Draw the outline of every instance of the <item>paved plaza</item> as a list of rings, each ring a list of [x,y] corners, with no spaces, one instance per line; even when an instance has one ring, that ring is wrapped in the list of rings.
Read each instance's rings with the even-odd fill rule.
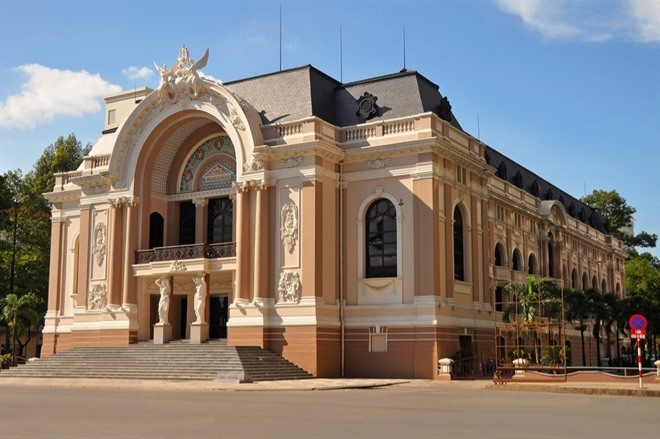
[[[89,382],[68,383],[56,380],[24,382],[0,379],[0,438],[43,438],[61,437],[72,438],[210,437],[251,438],[390,438],[426,437],[459,438],[589,438],[660,437],[660,397],[602,396],[532,392],[506,392],[487,390],[485,382],[448,382],[385,380],[310,380],[306,383],[290,383],[287,391],[284,383],[233,386],[196,382]],[[307,391],[313,388],[326,391]]]

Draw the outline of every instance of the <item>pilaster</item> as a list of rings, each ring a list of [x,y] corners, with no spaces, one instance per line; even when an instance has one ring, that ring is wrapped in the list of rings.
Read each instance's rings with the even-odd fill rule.
[[[126,235],[124,252],[123,279],[123,304],[136,304],[136,280],[132,273],[132,267],[134,260],[134,256],[136,248],[137,233],[138,207],[139,199],[136,197],[126,200],[126,225],[125,229]]]

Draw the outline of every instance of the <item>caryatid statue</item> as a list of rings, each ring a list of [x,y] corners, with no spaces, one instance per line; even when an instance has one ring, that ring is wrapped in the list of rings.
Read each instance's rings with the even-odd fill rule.
[[[168,313],[169,315],[170,294],[171,290],[169,278],[167,277],[162,277],[154,282],[160,288],[160,297],[158,307],[159,325],[169,325],[169,320]]]
[[[196,317],[196,321],[192,324],[206,324],[205,315],[206,299],[207,293],[206,288],[205,273],[201,273],[200,276],[193,277],[193,280],[196,286],[196,291],[194,295],[194,309]]]

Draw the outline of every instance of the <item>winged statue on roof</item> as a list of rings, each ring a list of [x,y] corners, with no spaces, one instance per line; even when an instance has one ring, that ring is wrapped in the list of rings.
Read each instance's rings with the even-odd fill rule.
[[[154,61],[154,66],[160,75],[161,80],[157,90],[161,102],[168,102],[174,100],[182,95],[186,95],[191,98],[196,99],[205,92],[203,84],[198,72],[202,68],[206,66],[209,55],[209,49],[207,48],[205,53],[196,63],[190,56],[187,47],[183,45],[179,52],[179,57],[171,69],[166,63],[161,67]]]

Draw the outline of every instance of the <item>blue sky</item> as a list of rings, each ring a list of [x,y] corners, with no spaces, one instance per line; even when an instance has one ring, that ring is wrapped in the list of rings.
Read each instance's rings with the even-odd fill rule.
[[[279,7],[282,11],[282,68],[310,64],[345,82],[396,72],[403,67],[402,28],[406,29],[406,68],[417,70],[440,86],[440,91],[450,99],[455,114],[465,130],[578,198],[594,189],[616,189],[637,209],[635,231],[660,232],[660,0],[602,1],[529,0],[525,1],[296,2],[50,1],[0,1],[0,172],[20,168],[27,173],[47,145],[72,132],[85,143],[95,141],[103,127],[102,96],[122,89],[159,84],[152,62],[173,64],[183,43],[197,60],[208,46],[212,52],[204,73],[224,82],[279,70]],[[343,69],[340,73],[339,28],[343,32]]]

